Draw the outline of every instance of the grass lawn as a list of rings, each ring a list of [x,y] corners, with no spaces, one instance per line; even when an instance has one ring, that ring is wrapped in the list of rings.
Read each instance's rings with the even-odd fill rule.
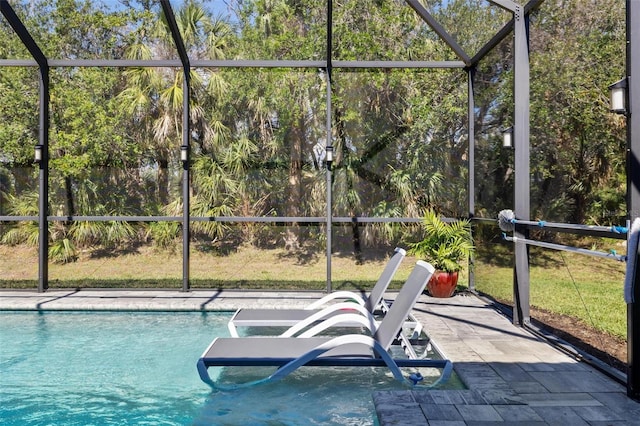
[[[561,251],[547,250],[530,246],[530,301],[532,306],[548,311],[569,316],[577,319],[576,326],[581,323],[626,340],[626,306],[623,296],[623,287],[626,264],[615,260]],[[500,300],[513,301],[513,274],[510,257],[503,246],[492,246],[490,258],[486,254],[476,261],[475,278],[477,290]],[[619,247],[617,242],[611,242],[613,246],[624,253],[624,247]]]
[[[190,251],[190,286],[196,288],[275,289],[325,290],[327,286],[326,279],[327,265],[325,253],[288,252],[283,249],[261,250],[251,247],[242,247],[238,250],[224,255],[214,252]],[[171,253],[155,251],[149,248],[141,248],[132,253],[103,253],[98,257],[84,257],[75,262],[64,265],[49,263],[50,288],[84,288],[93,287],[122,288],[182,288],[182,252]],[[377,280],[393,251],[389,249],[382,252],[364,252],[365,262],[358,264],[352,254],[336,254],[332,259],[332,289],[370,289]],[[0,288],[37,288],[38,264],[37,254],[34,248],[0,246]],[[402,264],[392,283],[392,288],[399,288],[412,270],[415,259],[408,257]]]
[[[576,318],[576,324],[584,324],[626,340],[626,306],[622,297],[625,263],[601,258],[531,247],[531,304],[538,308]],[[236,251],[224,254],[191,250],[190,282],[191,288],[203,288],[325,290],[327,265],[324,253],[310,252],[288,252],[282,249],[262,250],[251,247],[242,247]],[[85,256],[75,262],[64,265],[50,263],[50,288],[182,288],[182,270],[181,251],[172,254],[143,247],[127,253],[103,253],[99,256]],[[513,274],[509,244],[495,244],[488,247],[479,247],[474,269],[477,290],[511,304],[513,299]],[[335,254],[332,260],[332,289],[369,290],[378,278],[393,250],[386,249],[378,252],[364,251],[364,263],[358,264],[351,253]],[[38,260],[35,248],[0,246],[0,288],[37,288]],[[395,277],[391,288],[399,288],[410,273],[416,259],[407,257]],[[459,283],[464,286],[467,282],[467,275],[463,270]]]

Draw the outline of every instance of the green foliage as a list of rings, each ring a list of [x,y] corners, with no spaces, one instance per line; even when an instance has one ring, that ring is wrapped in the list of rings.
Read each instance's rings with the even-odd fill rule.
[[[180,229],[180,225],[176,222],[151,222],[146,225],[146,237],[151,239],[155,247],[161,250],[174,251],[178,245],[178,238]]]
[[[326,180],[321,151],[326,141],[327,72],[314,69],[244,69],[204,67],[191,69],[191,214],[199,216],[322,216],[326,208]],[[331,77],[331,140],[335,148],[332,207],[335,216],[418,217],[425,208],[435,208],[453,218],[467,215],[467,75],[457,69],[333,69]],[[624,54],[623,1],[567,0],[561,8],[545,1],[531,16],[531,124],[532,214],[548,220],[604,223],[619,222],[624,217],[625,167],[624,122],[606,111],[606,85],[622,75]],[[173,210],[180,197],[183,82],[185,77],[180,67],[105,68],[101,67],[51,68],[51,210],[60,215],[156,214]],[[228,16],[214,16],[207,2],[187,0],[174,10],[191,59],[326,59],[327,3],[320,0],[267,0],[227,2]],[[48,58],[87,58],[176,59],[176,50],[165,20],[155,2],[130,0],[111,10],[96,0],[71,1],[35,0],[14,5]],[[458,60],[452,51],[402,0],[352,0],[333,4],[333,60]],[[498,129],[509,124],[513,113],[512,39],[507,38],[475,69],[474,92],[476,104],[476,214],[491,216],[513,204],[513,157],[500,147]],[[6,122],[0,129],[0,161],[9,174],[3,197],[20,197],[34,187],[18,170],[30,167],[38,134],[38,72],[32,67],[0,67],[0,111]],[[475,52],[512,18],[510,14],[484,0],[431,1],[426,7],[469,55]],[[63,225],[65,237],[80,248],[134,244],[141,238],[136,227],[89,222]],[[192,228],[196,238],[234,242],[283,241],[275,227],[226,226],[220,221],[195,221]],[[364,238],[370,245],[401,239],[407,227],[386,224],[366,226]],[[0,57],[30,57],[4,20],[0,22]],[[31,222],[21,230],[11,228],[3,237],[24,242]],[[167,229],[158,241],[170,241],[173,230]],[[305,229],[290,229],[303,236]]]
[[[400,241],[405,227],[403,224],[390,222],[385,222],[383,223],[372,223],[366,225],[364,233],[365,240],[369,245],[374,246],[381,244],[384,244],[389,241]],[[383,201],[373,208],[373,217],[385,218],[402,217],[402,209],[399,207],[387,202]]]
[[[52,242],[49,247],[49,257],[53,262],[60,263],[68,263],[77,260],[77,252],[75,247],[73,243],[67,238],[60,238],[62,239],[57,239]]]
[[[107,244],[107,222],[100,222],[83,221],[79,222],[74,222],[71,226],[70,234],[73,236],[73,240],[81,247],[89,247],[95,244]]]
[[[624,3],[616,0],[603,0],[595,7],[591,7],[583,0],[565,1],[565,7],[545,7],[532,18],[531,104],[532,152],[532,174],[536,183],[532,188],[532,206],[537,216],[552,220],[581,223],[593,218],[608,224],[624,223],[625,217],[618,214],[617,208],[611,208],[607,217],[602,217],[603,210],[593,205],[599,202],[602,189],[618,187],[619,175],[625,172],[625,150],[623,130],[616,122],[617,118],[608,112],[608,85],[624,74]],[[566,203],[554,205],[553,200],[565,198]]]
[[[24,243],[33,247],[37,247],[38,243],[39,228],[37,221],[22,221],[12,225],[8,226],[8,230],[2,235],[2,239],[0,240],[3,244],[16,245]],[[38,216],[38,194],[33,192],[22,195],[20,198],[9,193],[7,198],[8,210],[9,215],[20,216]]]
[[[421,241],[414,243],[410,245],[410,253],[418,257],[427,259],[438,270],[450,272],[459,271],[462,267],[460,261],[469,257],[474,251],[474,246],[471,240],[471,227],[469,219],[463,219],[448,223],[442,220],[434,210],[430,209],[425,212],[421,223],[425,236]]]
[[[114,246],[116,247],[124,245],[135,240],[137,234],[136,229],[131,223],[122,221],[111,221],[106,223],[106,238],[103,239],[103,243],[106,239],[107,247]]]

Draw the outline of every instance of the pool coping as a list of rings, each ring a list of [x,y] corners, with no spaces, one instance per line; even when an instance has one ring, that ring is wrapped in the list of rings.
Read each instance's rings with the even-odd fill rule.
[[[43,293],[7,290],[0,291],[0,311],[164,311],[168,312],[189,311],[193,312],[214,311],[234,311],[239,308],[262,308],[277,309],[300,308],[322,296],[323,292],[283,292],[261,291],[196,290],[186,292],[174,290],[95,290],[91,289],[73,290],[56,290],[47,290]]]

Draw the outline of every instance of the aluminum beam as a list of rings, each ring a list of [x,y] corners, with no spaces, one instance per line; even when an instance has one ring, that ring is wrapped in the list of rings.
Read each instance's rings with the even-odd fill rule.
[[[186,292],[189,288],[190,243],[190,222],[189,218],[190,202],[190,176],[189,172],[190,160],[190,71],[190,65],[189,58],[172,9],[169,0],[161,0],[161,5],[168,25],[179,55],[184,76],[183,79],[182,144],[181,148],[185,146],[186,154],[186,158],[182,163],[183,167],[182,182],[183,212],[182,220],[183,242],[183,285],[182,290]]]
[[[466,65],[470,65],[470,57],[466,54],[462,48],[455,40],[433,17],[421,3],[417,0],[406,0],[406,1],[422,19],[426,22],[455,53]]]
[[[190,60],[191,67],[213,68],[309,68],[314,69],[326,67],[326,61],[284,60]],[[48,60],[49,67],[112,67],[116,68],[141,67],[172,67],[177,68],[182,66],[181,60],[166,59],[152,60],[105,59],[87,60]],[[333,68],[346,68],[350,69],[363,68],[396,68],[400,69],[409,68],[463,68],[467,65],[462,61],[335,61],[331,62]],[[37,67],[38,63],[32,59],[0,59],[0,66],[29,67]]]
[[[640,83],[640,38],[640,0],[626,0],[626,74],[627,82],[626,103],[628,159],[627,164],[627,188],[628,216],[631,221],[640,216],[640,112]],[[640,274],[638,267],[640,260],[640,253],[634,253],[636,264],[636,268],[633,291],[634,301],[627,305],[627,359],[628,363],[627,380],[627,393],[630,398],[640,401]]]
[[[530,74],[528,32],[529,19],[524,7],[510,0],[488,0],[494,4],[513,13],[514,47],[514,96],[515,102],[514,113],[515,199],[515,214],[517,219],[528,221],[530,217],[530,148],[529,144],[530,122]],[[530,286],[528,246],[525,242],[528,237],[528,229],[517,225],[514,232],[514,280],[513,284],[514,300],[514,309],[513,322],[518,325],[525,325],[530,323]]]
[[[475,68],[471,68],[467,70],[468,82],[468,114],[467,118],[468,124],[467,128],[468,140],[468,215],[469,219],[473,219],[475,215],[475,97],[474,84]],[[475,290],[474,261],[473,253],[469,258],[468,285],[470,290]]]
[[[471,58],[470,62],[472,66],[475,66],[502,41],[510,34],[512,33],[514,21],[512,19],[500,29],[492,39],[488,42]]]
[[[462,61],[339,61],[333,60],[333,68],[381,68],[385,69],[392,68],[404,69],[411,68],[418,68],[422,69],[427,68],[463,68],[467,65]]]
[[[0,1],[0,10],[18,36],[35,60],[39,68],[39,144],[42,152],[39,164],[39,206],[38,227],[39,231],[38,238],[39,243],[38,252],[38,292],[45,292],[48,287],[48,260],[49,238],[47,217],[48,213],[49,183],[49,107],[50,96],[49,83],[49,65],[46,57],[26,28],[7,1]]]
[[[525,220],[530,220],[530,142],[529,138],[530,126],[530,87],[528,29],[528,15],[525,15],[522,8],[518,7],[514,10],[515,60],[514,70],[515,82],[514,140],[515,152],[515,214],[518,219]],[[514,312],[514,323],[522,325],[530,323],[530,291],[529,258],[528,246],[523,242],[515,242],[515,270],[514,291],[516,308]],[[528,230],[517,227],[517,225],[513,236],[524,239],[528,238]]]
[[[197,222],[254,223],[272,223],[276,224],[303,223],[318,225],[327,223],[326,217],[317,217],[307,216],[301,217],[279,216],[264,216],[250,217],[228,216],[190,216],[190,221]],[[108,222],[112,221],[135,222],[164,222],[169,221],[178,222],[182,221],[182,216],[48,216],[47,221],[65,221]],[[395,217],[334,217],[330,218],[332,223],[421,223],[423,218]],[[0,222],[38,221],[38,216],[0,216]],[[452,222],[456,220],[452,218],[442,218],[446,222]]]
[[[475,66],[503,40],[513,31],[514,20],[512,19],[500,29],[492,39],[479,49],[480,50],[470,59],[471,65]],[[532,11],[538,8],[542,4],[544,0],[531,0],[524,6],[524,11],[527,16]],[[489,0],[491,3],[496,3],[490,0]]]
[[[326,156],[330,146],[333,153],[332,122],[332,70],[333,66],[332,61],[332,48],[333,38],[332,34],[333,0],[327,1],[327,28],[326,51],[326,107],[326,131],[325,154]],[[333,174],[330,162],[324,161],[327,165],[326,170],[326,260],[326,289],[327,293],[332,293],[332,207],[333,201],[332,190]]]

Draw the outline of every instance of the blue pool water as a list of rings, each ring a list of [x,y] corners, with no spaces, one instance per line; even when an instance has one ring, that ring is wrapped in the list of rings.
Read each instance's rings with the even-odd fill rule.
[[[213,391],[198,378],[195,362],[214,337],[228,335],[226,325],[231,315],[216,313],[32,313],[0,313],[0,424],[7,425],[256,425],[262,424],[279,425],[327,424],[342,425],[374,425],[375,418],[371,394],[373,390],[407,389],[389,377],[384,369],[354,369],[304,368],[280,382],[232,391]],[[269,372],[225,369],[220,373],[221,379],[236,382],[262,376]]]

